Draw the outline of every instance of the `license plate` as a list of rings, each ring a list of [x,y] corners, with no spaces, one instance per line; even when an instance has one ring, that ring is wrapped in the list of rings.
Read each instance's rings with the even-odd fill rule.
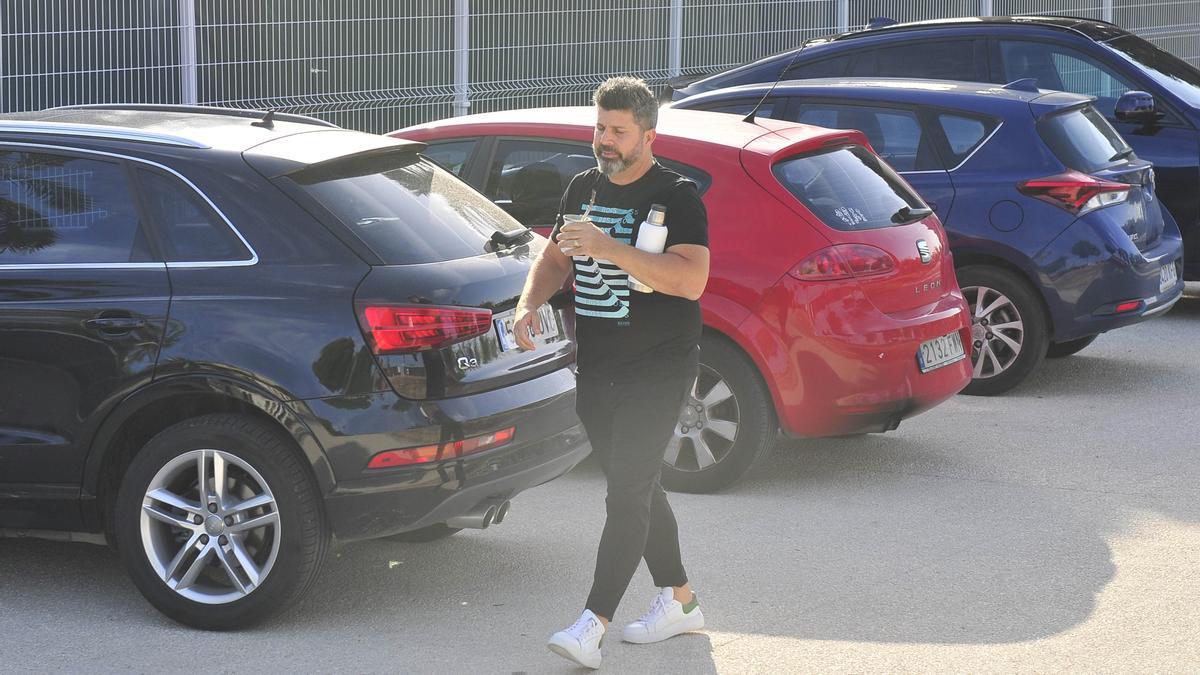
[[[502,351],[507,351],[519,349],[513,331],[513,324],[515,320],[515,311],[510,310],[495,316],[493,320],[498,340]],[[548,304],[544,304],[538,308],[537,313],[543,331],[541,335],[534,337],[534,342],[548,343],[557,339],[560,335],[558,323],[555,316],[555,312]]]
[[[1160,267],[1160,278],[1159,293],[1164,292],[1174,287],[1177,283],[1178,279],[1176,266],[1173,263]]]
[[[965,352],[959,332],[955,332],[925,342],[920,345],[917,356],[921,372],[925,373],[961,360],[965,358]]]

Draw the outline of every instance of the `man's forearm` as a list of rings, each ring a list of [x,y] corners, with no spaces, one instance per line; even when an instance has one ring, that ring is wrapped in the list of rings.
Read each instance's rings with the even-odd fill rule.
[[[648,285],[657,292],[694,300],[699,298],[703,292],[707,282],[708,270],[707,258],[701,259],[669,251],[662,253],[650,253],[628,245],[622,245],[614,248],[610,261],[641,282]],[[703,249],[697,246],[688,248]]]
[[[557,246],[551,242],[534,262],[523,289],[517,308],[518,315],[523,310],[532,311],[549,300],[556,293],[562,288],[571,269],[571,262],[569,258],[549,252],[550,247]]]

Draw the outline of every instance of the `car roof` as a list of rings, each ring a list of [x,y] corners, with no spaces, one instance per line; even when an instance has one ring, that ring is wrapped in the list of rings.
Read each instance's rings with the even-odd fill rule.
[[[223,112],[201,112],[167,109],[134,109],[99,107],[80,107],[0,114],[0,133],[51,135],[71,137],[109,138],[115,140],[136,141],[202,149],[213,148],[239,152],[262,143],[295,134],[333,131],[337,128],[316,122],[291,121],[297,117],[280,116],[274,120],[270,128],[252,125],[265,113],[259,113],[254,117]]]
[[[700,93],[683,101],[695,102],[743,97],[748,98],[762,97],[774,88],[772,95],[787,96],[821,96],[885,100],[890,102],[935,105],[999,114],[1006,110],[1028,112],[1030,104],[1047,104],[1053,107],[1080,105],[1093,101],[1095,97],[1056,91],[1013,88],[995,84],[912,78],[822,78],[784,81],[777,84],[763,83],[737,86]]]
[[[691,142],[738,148],[744,148],[757,138],[782,130],[812,130],[810,134],[813,138],[826,136],[827,130],[787,121],[758,118],[752,123],[745,122],[738,116],[698,111],[663,108],[660,113],[656,131],[659,137],[684,138]],[[484,113],[451,118],[397,130],[391,134],[403,137],[406,132],[445,130],[469,127],[471,131],[499,134],[510,133],[518,129],[524,132],[550,133],[557,129],[575,131],[594,128],[596,120],[596,109],[590,106],[522,109]]]

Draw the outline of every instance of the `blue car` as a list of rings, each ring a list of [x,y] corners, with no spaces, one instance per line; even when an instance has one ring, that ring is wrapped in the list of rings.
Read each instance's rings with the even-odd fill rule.
[[[1048,356],[1065,356],[1082,350],[1101,333],[1164,314],[1182,296],[1182,241],[1177,223],[1155,197],[1155,172],[1150,163],[1138,157],[1093,105],[1093,97],[1039,90],[1028,79],[1005,86],[934,80],[848,80],[822,79],[736,87],[700,95],[672,104],[677,107],[777,118],[835,128],[863,130],[875,150],[914,187],[941,219],[947,232],[959,282],[973,310],[973,379],[964,392],[985,395],[1002,393],[1018,384]],[[835,179],[813,177],[813,187]],[[806,199],[820,204],[821,195],[806,195]],[[792,177],[789,184],[803,183],[803,177]]]
[[[1142,158],[1155,164],[1158,194],[1182,228],[1185,245],[1185,279],[1200,280],[1200,70],[1111,23],[1068,17],[973,17],[897,24],[810,40],[798,49],[746,64],[688,83],[687,78],[672,80],[674,100],[719,88],[774,80],[838,77],[896,77],[1003,83],[1034,77],[1040,88],[1096,96],[1096,107]]]

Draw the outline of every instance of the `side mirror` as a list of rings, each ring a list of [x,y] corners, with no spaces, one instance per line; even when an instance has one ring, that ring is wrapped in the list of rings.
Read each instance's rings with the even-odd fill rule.
[[[1115,107],[1115,116],[1118,121],[1137,124],[1148,124],[1156,122],[1163,115],[1156,111],[1154,97],[1146,91],[1127,91],[1118,100]]]

